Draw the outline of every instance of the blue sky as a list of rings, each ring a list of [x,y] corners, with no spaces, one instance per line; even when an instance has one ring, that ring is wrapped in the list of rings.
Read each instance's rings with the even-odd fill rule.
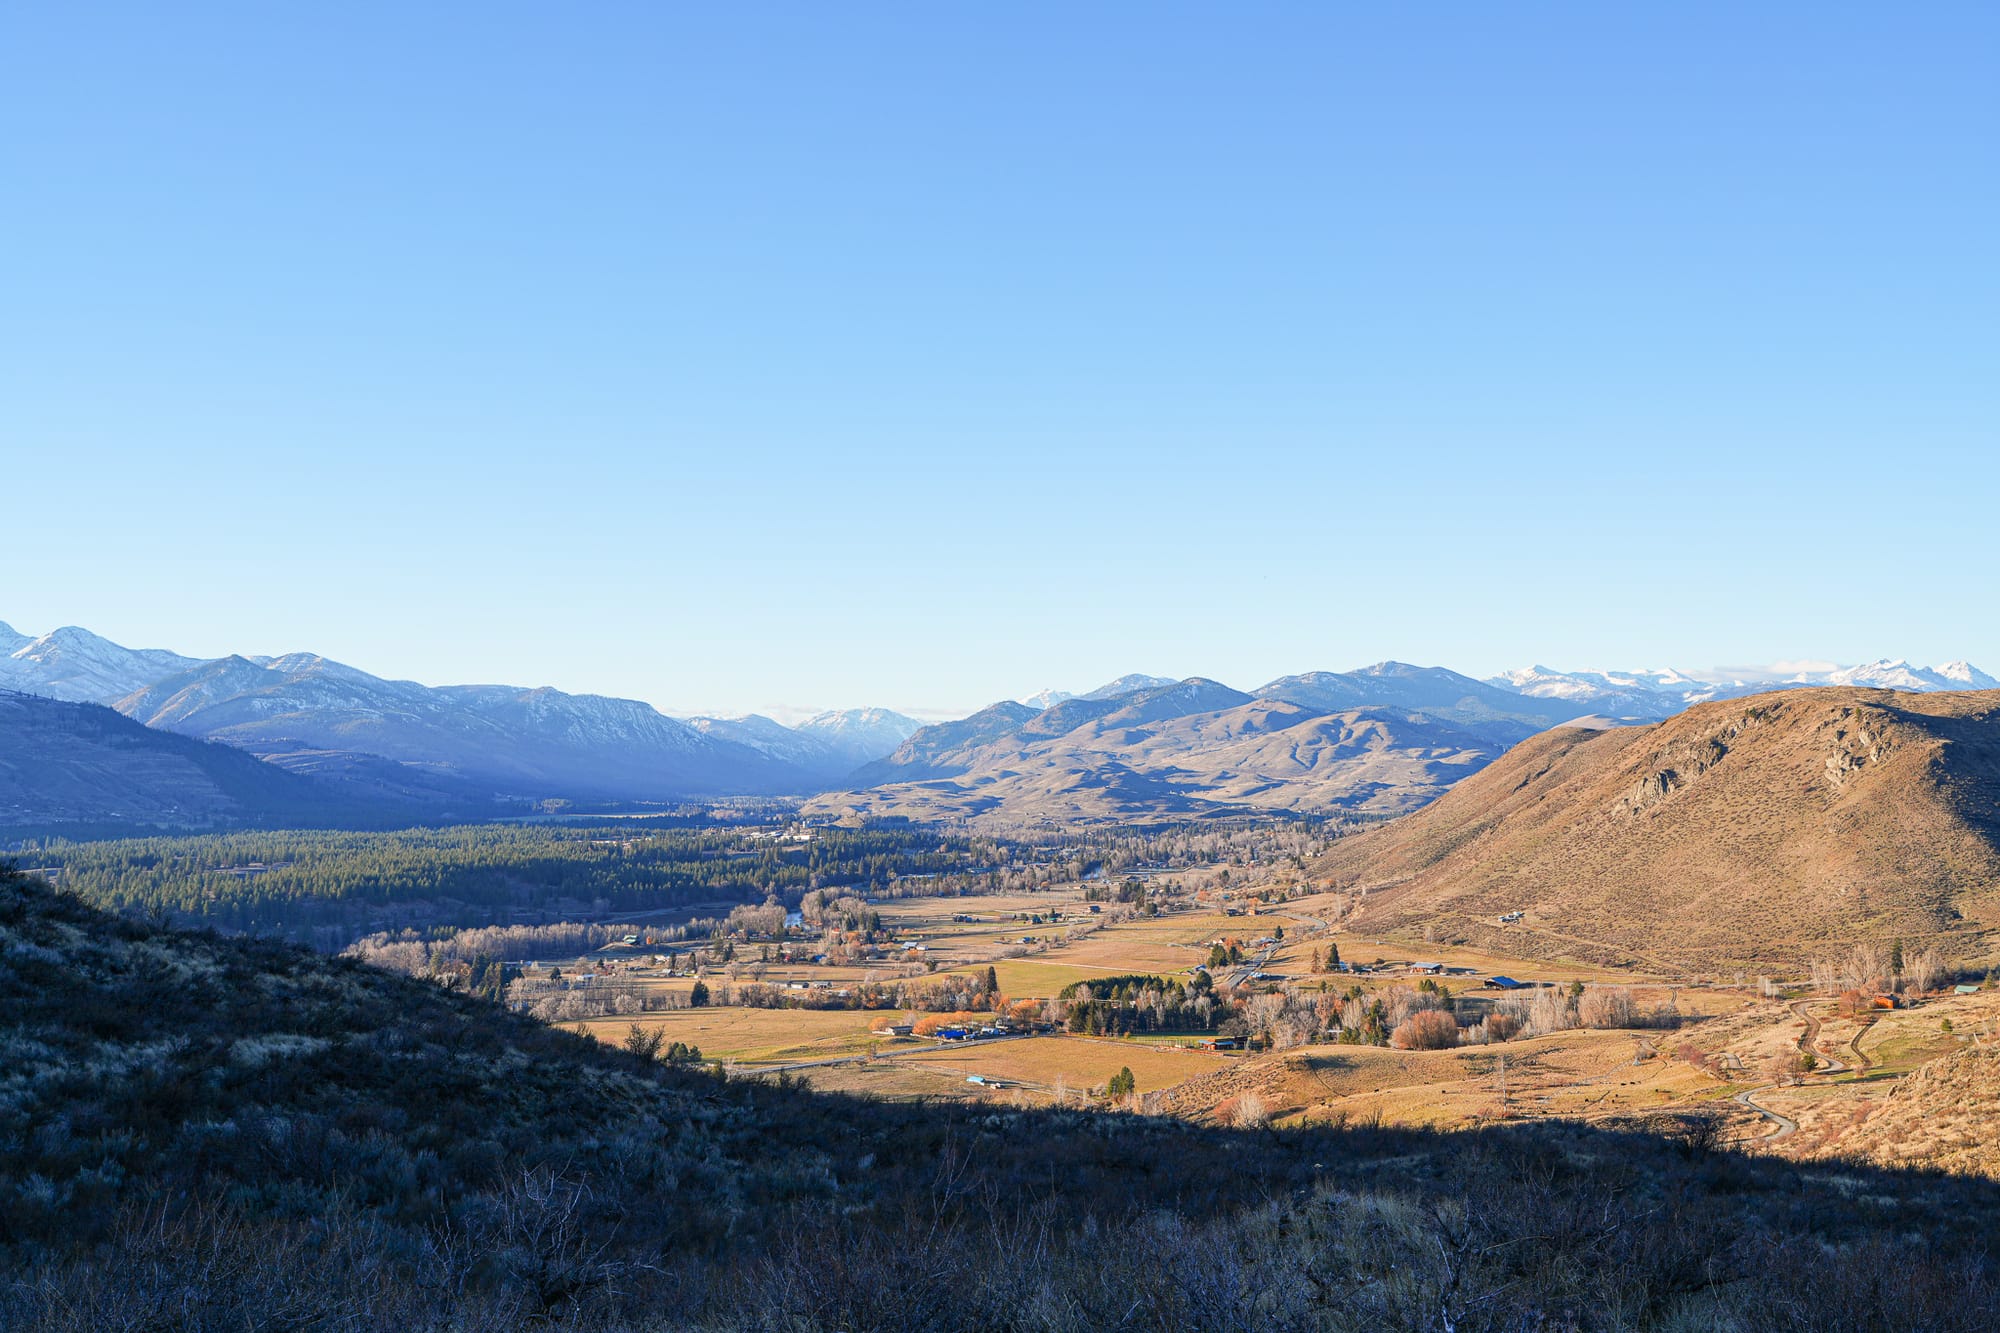
[[[0,19],[0,174],[9,184],[0,260],[0,617],[31,633],[67,623],[191,653],[312,651],[424,681],[501,680],[643,697],[676,711],[880,704],[941,711],[1138,670],[1234,682],[1393,657],[1466,669],[1966,657],[2000,671],[1992,538],[2000,412],[2000,11],[1991,6],[661,5],[274,6],[18,6]]]

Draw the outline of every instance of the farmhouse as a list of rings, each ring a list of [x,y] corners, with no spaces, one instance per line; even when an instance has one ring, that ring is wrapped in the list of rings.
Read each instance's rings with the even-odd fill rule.
[[[1503,990],[1513,990],[1526,988],[1528,984],[1506,976],[1496,975],[1484,983],[1486,987]]]

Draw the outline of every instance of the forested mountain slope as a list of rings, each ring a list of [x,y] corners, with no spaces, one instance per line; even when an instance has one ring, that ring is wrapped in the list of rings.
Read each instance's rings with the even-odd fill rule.
[[[1639,958],[1677,966],[1792,965],[1864,938],[1932,945],[1965,962],[1993,957],[2000,931],[2000,691],[1929,694],[1817,687],[1705,704],[1653,727],[1551,731],[1524,743],[1423,811],[1340,843],[1313,868],[1329,885],[1366,890],[1356,928],[1429,932],[1440,941],[1467,940],[1514,953]],[[1525,920],[1504,926],[1497,918],[1516,910]]]
[[[445,793],[384,790],[363,775],[336,782],[318,781],[263,763],[237,750],[143,727],[105,707],[0,691],[0,832],[87,836],[107,830],[170,829],[187,830],[343,823],[366,828],[450,813],[472,818],[492,812],[472,801],[454,801]]]

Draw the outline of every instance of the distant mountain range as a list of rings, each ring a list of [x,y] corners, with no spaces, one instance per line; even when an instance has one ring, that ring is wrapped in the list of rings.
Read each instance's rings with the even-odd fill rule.
[[[1005,700],[966,718],[915,731],[893,754],[854,773],[848,790],[816,797],[807,808],[817,813],[1019,823],[1210,815],[1249,811],[1400,813],[1428,802],[1524,737],[1589,713],[1591,708],[1562,699],[1538,699],[1439,668],[1384,663],[1350,672],[1317,672],[1281,678],[1246,693],[1202,677],[1173,682],[1136,674],[1043,708]]]
[[[1884,659],[1853,667],[1765,676],[1755,679],[1701,679],[1672,670],[1624,672],[1587,671],[1561,672],[1541,665],[1508,672],[1486,683],[1534,697],[1585,703],[1605,715],[1634,720],[1661,720],[1699,703],[1786,688],[1833,686],[1892,689],[1919,693],[1997,688],[2000,681],[1963,660],[1929,669],[1899,659]]]
[[[0,690],[52,700],[105,705],[153,730],[228,745],[316,783],[330,802],[431,812],[507,809],[550,798],[613,804],[748,795],[816,796],[812,810],[926,818],[1087,819],[1277,810],[1397,813],[1423,805],[1524,738],[1558,724],[1656,721],[1702,702],[1774,688],[1772,680],[1711,680],[1672,671],[1559,671],[1537,666],[1483,681],[1441,668],[1394,663],[1281,677],[1245,693],[1209,679],[1130,674],[1079,694],[1054,689],[931,726],[879,707],[824,713],[791,727],[764,716],[674,718],[644,702],[507,685],[428,686],[383,678],[312,654],[198,659],[159,649],[130,649],[75,626],[33,638],[0,623]],[[1777,687],[1838,684],[1930,692],[1994,687],[1994,679],[1963,661],[1931,669],[1888,660],[1776,682]]]
[[[199,830],[250,827],[372,827],[405,824],[424,817],[472,820],[503,813],[502,809],[461,793],[398,776],[392,764],[359,762],[331,781],[287,771],[239,750],[151,729],[102,706],[0,691],[0,832],[10,837],[95,833],[152,828]]]
[[[78,627],[63,627],[39,638],[30,638],[0,622],[0,647],[7,655],[0,658],[0,688],[75,702],[109,703],[170,674],[198,667],[200,661],[162,650],[130,650]]]
[[[815,787],[840,779],[897,747],[920,726],[916,721],[885,709],[869,708],[821,713],[791,728],[756,713],[736,718],[693,717],[686,720],[688,726],[709,737],[748,748],[802,775]]]
[[[761,717],[676,720],[644,702],[493,684],[437,687],[390,680],[311,654],[202,660],[160,650],[131,650],[75,626],[32,639],[0,623],[0,689],[56,700],[106,705],[149,728],[228,745],[337,786],[399,790],[421,806],[563,798],[600,803],[741,795],[793,795],[814,791],[893,749],[920,724],[884,709],[825,713],[793,729]]]

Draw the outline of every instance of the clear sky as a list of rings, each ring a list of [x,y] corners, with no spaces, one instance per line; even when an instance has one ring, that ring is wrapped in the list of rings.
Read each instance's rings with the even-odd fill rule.
[[[1968,658],[2000,672],[1993,533],[2000,474],[2000,5],[539,4],[10,5],[0,19],[0,618],[30,633],[77,622],[126,643],[206,654],[308,650],[427,683],[493,680],[640,696],[675,712],[878,704],[944,712],[1138,670],[1253,685],[1278,674],[1397,658],[1466,669]]]

